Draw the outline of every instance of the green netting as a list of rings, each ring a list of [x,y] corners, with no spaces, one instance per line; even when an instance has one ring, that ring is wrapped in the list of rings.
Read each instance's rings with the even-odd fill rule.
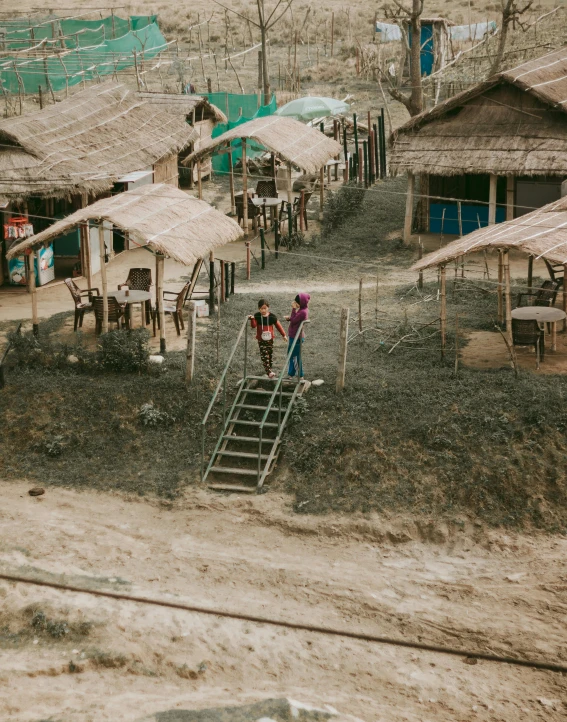
[[[269,105],[259,106],[259,99],[257,94],[242,94],[218,93],[205,93],[201,95],[208,98],[211,103],[223,111],[228,119],[228,123],[219,123],[213,128],[212,137],[214,138],[231,129],[248,121],[273,114],[277,108],[276,99],[273,95]],[[220,173],[228,173],[229,167],[228,154],[213,156],[212,162],[214,171]],[[252,141],[247,141],[247,157],[255,157],[267,151],[264,147]],[[240,140],[231,142],[233,162],[242,158],[241,144]]]
[[[46,91],[50,85],[54,91],[59,91],[82,82],[83,79],[91,81],[134,65],[134,50],[138,53],[139,62],[153,57],[166,48],[166,41],[156,23],[147,24],[147,16],[132,18],[132,25],[139,29],[128,31],[113,40],[107,33],[106,26],[108,20],[111,26],[112,18],[106,18],[95,27],[98,21],[82,21],[82,33],[72,38],[66,38],[65,43],[69,42],[69,52],[56,51],[48,52],[45,57],[26,58],[25,54],[6,56],[0,59],[0,81],[5,92],[16,93],[20,91],[28,93],[37,93],[40,86]],[[117,22],[128,25],[128,21],[115,17],[115,28],[124,28]],[[79,23],[79,21],[68,20],[61,23]],[[79,38],[79,47],[75,44]],[[76,26],[68,26],[72,29]]]

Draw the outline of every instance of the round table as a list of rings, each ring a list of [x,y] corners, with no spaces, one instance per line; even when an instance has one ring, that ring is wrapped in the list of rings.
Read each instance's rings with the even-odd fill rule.
[[[128,304],[128,306],[140,304],[141,308],[141,312],[142,326],[146,326],[145,303],[151,299],[151,293],[146,291],[136,290],[130,290],[127,297],[125,291],[117,291],[109,292],[107,296],[113,296],[119,304]],[[130,327],[133,328],[133,320],[131,312],[130,315]]]
[[[279,198],[269,197],[254,197],[250,199],[253,204],[257,207],[263,209],[264,218],[264,222],[266,225],[266,208],[270,208],[270,215],[272,226],[275,216],[275,209],[280,205],[281,201]]]
[[[517,308],[511,311],[511,315],[513,319],[526,320],[534,320],[540,323],[549,323],[553,324],[552,329],[552,351],[556,351],[556,323],[566,318],[566,313],[562,310],[557,308],[544,306],[528,306]]]

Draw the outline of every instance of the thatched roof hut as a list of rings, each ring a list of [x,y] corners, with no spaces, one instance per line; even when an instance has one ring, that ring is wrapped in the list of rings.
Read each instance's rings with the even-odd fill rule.
[[[136,95],[146,102],[156,106],[165,111],[182,114],[192,121],[192,126],[197,122],[207,120],[211,120],[215,123],[228,123],[227,117],[218,107],[214,105],[205,97],[197,95],[165,93],[140,91]]]
[[[180,190],[165,184],[151,184],[107,198],[102,199],[58,221],[45,230],[13,246],[6,255],[8,259],[23,255],[28,249],[37,249],[82,223],[107,221],[128,234],[130,242],[138,246],[145,246],[152,252],[177,261],[185,265],[191,265],[218,247],[241,237],[243,232],[237,223],[205,202],[197,199]]]
[[[225,119],[222,113],[200,96],[167,96],[133,92],[121,83],[109,82],[90,87],[37,112],[0,121],[0,195],[15,200],[41,196],[49,198],[66,197],[81,193],[98,194],[110,190],[117,179],[128,173],[149,168],[190,146],[200,135],[188,122],[196,107],[216,121]]]
[[[561,181],[567,176],[567,47],[498,74],[468,90],[411,119],[392,134],[390,166],[394,173],[407,172],[410,178],[419,174],[422,200],[415,226],[418,230],[449,233],[467,233],[487,224],[511,219],[559,198]],[[457,201],[463,202],[461,219],[457,218]],[[443,209],[445,226],[441,228]]]
[[[285,161],[307,173],[317,173],[330,160],[341,153],[341,145],[314,128],[288,117],[268,116],[246,122],[205,143],[187,158],[184,163],[201,160],[232,141],[242,139],[255,141]]]

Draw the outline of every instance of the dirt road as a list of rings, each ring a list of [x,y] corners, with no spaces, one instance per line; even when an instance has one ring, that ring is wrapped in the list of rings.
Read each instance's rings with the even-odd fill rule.
[[[174,508],[123,497],[48,488],[44,497],[30,498],[27,483],[0,483],[0,568],[8,573],[45,574],[73,583],[175,599],[239,611],[437,643],[554,660],[566,660],[565,616],[567,605],[566,539],[514,537],[467,524],[451,529],[432,523],[357,517],[349,519],[293,516],[286,511],[286,500],[273,494],[259,497],[214,497],[202,491],[192,492]],[[482,662],[469,666],[462,659],[309,634],[27,586],[0,584],[0,719],[21,722],[51,718],[60,722],[135,720],[154,711],[247,702],[284,694],[308,703],[326,704],[365,720],[461,720],[558,720],[566,718],[567,684],[563,675]]]

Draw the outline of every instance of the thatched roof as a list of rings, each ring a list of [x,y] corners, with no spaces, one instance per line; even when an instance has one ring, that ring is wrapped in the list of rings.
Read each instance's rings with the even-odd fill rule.
[[[271,115],[246,122],[205,143],[182,163],[187,164],[211,155],[217,149],[231,141],[244,138],[255,141],[284,160],[289,162],[307,173],[317,173],[330,160],[341,152],[341,145],[314,128],[291,118]]]
[[[411,119],[392,134],[390,165],[393,172],[428,173],[442,175],[458,175],[466,173],[486,173],[528,175],[540,175],[567,174],[567,47],[500,73],[466,91]]]
[[[0,194],[13,198],[23,198],[30,195],[63,196],[84,192],[103,192],[110,189],[116,180],[127,173],[148,168],[162,158],[186,148],[198,137],[198,133],[186,121],[184,113],[173,113],[140,97],[122,84],[111,82],[92,86],[64,100],[37,112],[0,121]]]
[[[509,221],[479,229],[450,243],[442,249],[429,254],[412,266],[412,270],[417,271],[446,264],[464,255],[490,249],[515,249],[537,257],[542,257],[555,264],[567,264],[567,196],[530,213]]]
[[[196,95],[149,92],[138,92],[137,96],[147,102],[154,105],[167,112],[174,112],[183,114],[190,120],[194,110],[195,111],[196,121],[205,120],[212,120],[216,123],[220,122],[225,123],[229,122],[226,116],[217,106],[210,103],[208,98]]]
[[[6,257],[11,258],[21,255],[29,248],[38,248],[82,223],[90,221],[107,221],[128,234],[131,242],[148,248],[153,252],[175,260],[186,265],[191,265],[214,249],[243,236],[243,231],[237,223],[205,202],[197,199],[172,186],[164,184],[150,184],[96,202],[55,223],[45,230],[23,241],[10,249]]]

